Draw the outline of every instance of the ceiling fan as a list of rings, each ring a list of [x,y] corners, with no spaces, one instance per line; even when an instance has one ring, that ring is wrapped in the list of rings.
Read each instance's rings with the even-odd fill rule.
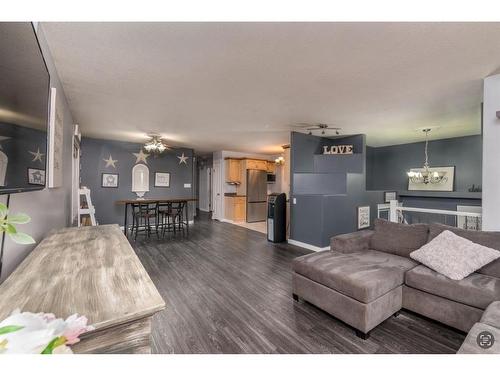
[[[319,123],[299,123],[294,126],[307,130],[309,135],[312,135],[314,131],[318,131],[322,134],[320,135],[325,135],[327,131],[334,131],[336,135],[339,135],[340,133],[341,128],[335,126],[331,124]]]

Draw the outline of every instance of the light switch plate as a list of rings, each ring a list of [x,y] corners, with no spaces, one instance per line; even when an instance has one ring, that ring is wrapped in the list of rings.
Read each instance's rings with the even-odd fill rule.
[[[191,183],[185,183],[184,186],[184,188],[191,188]]]
[[[293,200],[293,204],[296,204],[296,199],[294,196]]]

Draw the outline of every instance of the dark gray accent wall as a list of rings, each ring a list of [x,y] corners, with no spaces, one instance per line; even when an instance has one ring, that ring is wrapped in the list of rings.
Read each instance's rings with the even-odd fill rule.
[[[325,138],[293,132],[291,136],[291,239],[319,247],[327,247],[331,237],[338,234],[351,232],[357,230],[357,206],[370,206],[371,222],[376,218],[376,203],[382,203],[384,193],[375,191],[366,191],[365,164],[365,135],[359,135],[333,138]],[[337,155],[322,156],[323,145],[337,145],[339,144],[354,144],[354,155],[349,156]]]
[[[124,142],[87,138],[83,138],[81,146],[82,153],[81,160],[81,184],[91,189],[91,198],[96,211],[96,218],[99,224],[108,224],[115,223],[123,225],[124,207],[120,205],[116,205],[115,201],[123,199],[134,199],[138,197],[131,191],[132,183],[132,169],[136,163],[136,158],[132,153],[138,153],[143,145],[138,143]],[[149,179],[150,191],[145,194],[145,198],[194,198],[194,184],[193,149],[181,148],[168,151],[156,157],[152,155],[147,158],[147,163],[150,173]],[[119,173],[119,188],[101,188],[102,173]],[[170,187],[166,188],[154,186],[154,172],[170,172]],[[110,155],[117,161],[115,170],[112,166],[106,167],[106,162],[102,159],[107,159]],[[179,164],[178,156],[183,153],[189,157],[187,164]],[[190,203],[190,218],[192,220],[196,204]],[[191,184],[191,188],[185,188],[183,184]]]
[[[408,179],[406,173],[409,169],[422,167],[424,160],[424,142],[397,145],[375,148],[367,147],[367,189],[372,190],[395,190],[399,191],[408,189]],[[455,191],[467,191],[472,184],[481,185],[482,181],[482,135],[477,135],[431,141],[429,143],[429,162],[431,166],[455,166]]]

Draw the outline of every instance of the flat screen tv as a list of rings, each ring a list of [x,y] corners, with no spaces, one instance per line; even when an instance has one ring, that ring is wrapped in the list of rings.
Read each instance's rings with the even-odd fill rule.
[[[46,184],[47,146],[47,138],[49,110],[49,89],[50,77],[32,23],[0,22],[0,194],[6,194],[43,189]]]

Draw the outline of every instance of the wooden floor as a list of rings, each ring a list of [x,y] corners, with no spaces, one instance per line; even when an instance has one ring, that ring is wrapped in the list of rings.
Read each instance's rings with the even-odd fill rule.
[[[130,241],[167,304],[167,309],[156,315],[153,321],[152,349],[154,353],[456,353],[465,336],[440,324],[408,312],[404,311],[397,317],[392,317],[373,330],[370,339],[364,340],[356,337],[352,329],[340,321],[306,302],[294,303],[291,293],[291,260],[310,251],[285,244],[275,245],[267,242],[264,234],[233,225],[204,219],[198,219],[187,237],[179,236],[170,240]]]

